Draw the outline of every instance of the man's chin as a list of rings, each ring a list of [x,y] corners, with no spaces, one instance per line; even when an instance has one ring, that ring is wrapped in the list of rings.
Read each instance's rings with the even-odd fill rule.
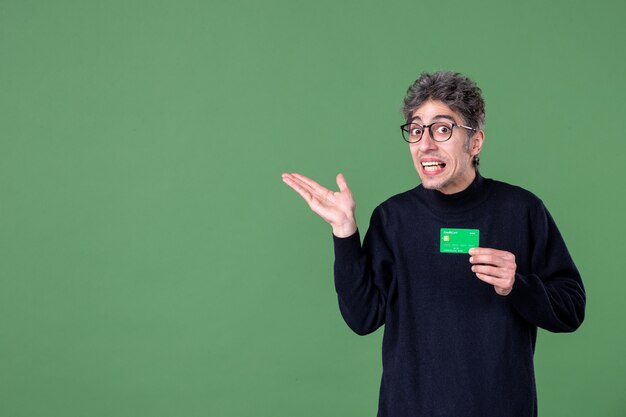
[[[425,177],[427,178],[421,177],[420,178],[422,186],[426,189],[433,190],[440,190],[445,187],[447,181],[443,180],[437,180],[433,178]]]

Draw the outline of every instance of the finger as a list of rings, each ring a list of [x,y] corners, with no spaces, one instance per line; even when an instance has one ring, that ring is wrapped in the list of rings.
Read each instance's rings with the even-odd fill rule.
[[[471,269],[473,272],[498,279],[505,279],[509,276],[508,271],[502,268],[485,265],[474,265]]]
[[[514,259],[515,255],[507,251],[490,248],[475,247],[469,250],[469,254],[473,256],[476,255],[488,255],[497,256],[506,259]]]
[[[306,188],[310,188],[310,186],[303,180],[308,178],[301,176],[303,175],[289,173],[285,173],[282,175],[283,179],[287,178],[294,182],[301,183],[299,184],[303,186]]]
[[[469,254],[472,255],[491,255],[505,257],[512,254],[509,252],[502,250],[490,248],[480,247],[474,247],[469,250]]]
[[[322,201],[330,192],[329,190],[325,192],[319,189],[324,189],[318,183],[318,190],[310,186],[310,182],[308,183],[302,180],[302,176],[298,177],[292,174],[288,174],[283,178],[287,178],[291,184],[298,185],[300,189],[309,193],[312,198],[314,197]]]
[[[340,192],[350,192],[350,191],[344,176],[343,174],[339,173],[336,178],[336,182],[339,188]]]
[[[475,273],[476,277],[482,281],[491,285],[495,286],[501,284],[500,280],[492,276],[486,274],[480,273]]]
[[[284,176],[282,181],[295,191],[310,205],[314,197],[313,194],[300,183],[293,178],[288,176]]]
[[[318,194],[320,194],[329,192],[331,191],[321,185],[315,181],[303,175],[297,173],[293,173],[292,175],[303,183],[308,187],[314,192]]]
[[[473,255],[469,258],[469,262],[473,264],[485,264],[497,266],[507,266],[512,262],[509,259],[494,255]]]
[[[512,282],[512,280],[504,279],[492,276],[492,275],[480,273],[475,273],[476,277],[482,281],[496,287],[503,288],[507,288],[511,286]]]
[[[508,295],[512,289],[512,281],[499,279],[485,274],[480,273],[476,273],[477,278],[486,283],[493,286],[497,294],[504,296]]]

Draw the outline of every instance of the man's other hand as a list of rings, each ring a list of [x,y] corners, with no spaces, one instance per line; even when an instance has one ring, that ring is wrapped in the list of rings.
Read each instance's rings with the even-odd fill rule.
[[[350,190],[343,175],[338,173],[336,180],[340,192],[335,192],[326,188],[309,178],[303,175],[295,173],[283,173],[282,180],[302,197],[313,211],[324,220],[331,225],[334,235],[338,237],[348,237],[355,233],[357,228],[354,214],[355,204]]]

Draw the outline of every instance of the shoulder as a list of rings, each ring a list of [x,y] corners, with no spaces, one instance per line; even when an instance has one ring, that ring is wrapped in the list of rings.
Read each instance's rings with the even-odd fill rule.
[[[543,201],[536,195],[530,191],[519,186],[496,180],[490,179],[484,179],[491,189],[492,200],[497,204],[503,204],[534,208],[543,207]]]

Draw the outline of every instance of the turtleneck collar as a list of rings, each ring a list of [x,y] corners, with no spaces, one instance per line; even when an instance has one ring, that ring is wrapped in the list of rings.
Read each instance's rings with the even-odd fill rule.
[[[489,195],[492,180],[484,179],[478,172],[473,182],[465,189],[459,192],[452,194],[444,194],[437,190],[425,189],[420,184],[421,191],[427,205],[435,211],[449,214],[465,212],[474,208],[482,203]]]

